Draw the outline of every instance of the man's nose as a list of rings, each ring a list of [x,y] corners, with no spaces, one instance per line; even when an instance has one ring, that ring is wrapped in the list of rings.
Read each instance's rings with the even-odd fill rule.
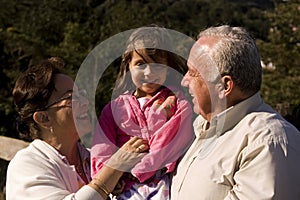
[[[186,73],[183,78],[181,82],[181,85],[184,87],[188,87],[188,82],[189,84],[188,80],[187,73]]]

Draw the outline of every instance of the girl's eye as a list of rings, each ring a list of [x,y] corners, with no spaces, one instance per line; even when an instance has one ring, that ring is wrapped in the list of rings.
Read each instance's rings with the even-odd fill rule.
[[[140,68],[145,68],[146,67],[145,63],[137,63],[136,66],[138,66]]]
[[[139,69],[145,69],[147,65],[144,63],[137,63],[135,66]]]

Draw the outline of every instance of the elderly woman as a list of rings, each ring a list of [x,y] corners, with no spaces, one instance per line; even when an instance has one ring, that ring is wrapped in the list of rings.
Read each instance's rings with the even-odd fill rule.
[[[58,70],[64,65],[63,61],[57,58],[51,58],[34,67],[29,68],[26,72],[21,75],[16,82],[13,92],[14,101],[19,114],[18,121],[18,129],[24,136],[30,136],[33,140],[28,147],[18,152],[11,161],[7,170],[6,197],[7,200],[18,199],[78,199],[106,199],[113,190],[124,172],[118,170],[121,164],[123,169],[128,168],[129,171],[140,159],[143,155],[138,152],[147,150],[148,146],[144,141],[138,138],[133,138],[125,144],[113,155],[109,167],[106,167],[92,179],[90,175],[90,156],[89,152],[79,141],[79,133],[82,134],[92,131],[92,127],[89,116],[87,115],[88,107],[88,101],[85,97],[81,96],[72,79]]]

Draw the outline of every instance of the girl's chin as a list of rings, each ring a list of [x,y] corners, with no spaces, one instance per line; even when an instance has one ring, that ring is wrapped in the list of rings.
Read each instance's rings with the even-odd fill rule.
[[[155,83],[146,83],[148,84],[143,84],[141,88],[140,89],[146,93],[152,93],[158,90],[158,89],[162,86]]]

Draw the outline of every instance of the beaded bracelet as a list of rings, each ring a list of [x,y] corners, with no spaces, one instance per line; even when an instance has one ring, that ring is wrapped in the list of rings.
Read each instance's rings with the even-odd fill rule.
[[[93,184],[100,190],[104,192],[108,197],[110,193],[108,189],[107,190],[107,186],[99,179],[95,178],[90,182]],[[100,185],[94,181],[97,180],[101,183]]]

